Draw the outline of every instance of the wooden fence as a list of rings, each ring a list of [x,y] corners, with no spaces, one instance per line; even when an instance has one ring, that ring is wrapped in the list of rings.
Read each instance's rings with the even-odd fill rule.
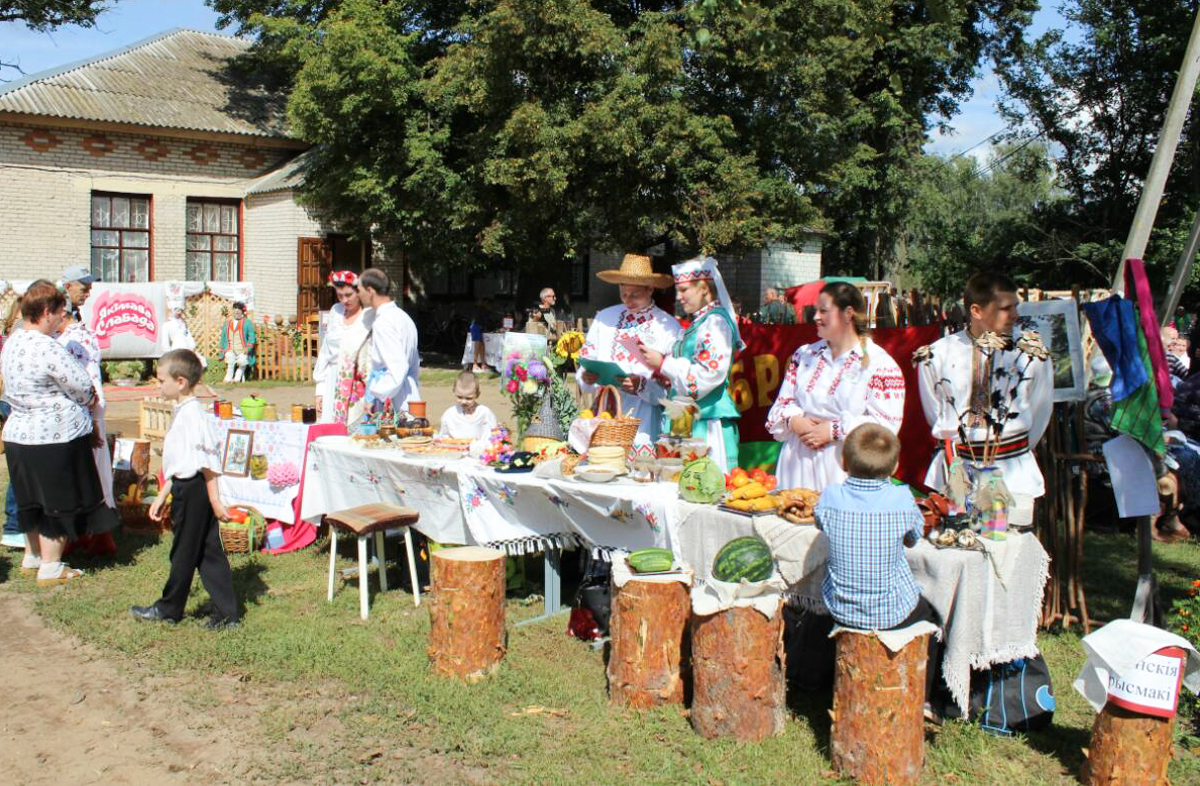
[[[257,337],[255,378],[301,382],[311,381],[319,340],[319,318],[314,315],[301,326],[268,323],[260,320],[253,322]],[[222,326],[231,314],[232,302],[208,291],[186,299],[184,318],[197,343],[196,351],[211,359],[221,359],[220,340]],[[247,317],[253,319],[255,315],[251,313]]]

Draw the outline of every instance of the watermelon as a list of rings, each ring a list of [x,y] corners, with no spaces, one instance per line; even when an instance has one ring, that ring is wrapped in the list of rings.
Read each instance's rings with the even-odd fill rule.
[[[737,582],[744,579],[750,582],[763,581],[770,577],[773,571],[773,558],[768,544],[760,538],[748,536],[733,539],[725,544],[720,550],[713,561],[712,574],[714,578],[727,582]]]
[[[713,460],[705,457],[686,464],[678,479],[679,494],[682,499],[693,503],[712,504],[720,501],[725,492],[725,482],[723,473]]]
[[[633,571],[639,573],[669,571],[674,564],[674,556],[670,549],[655,547],[650,547],[633,551],[627,557],[627,562]]]

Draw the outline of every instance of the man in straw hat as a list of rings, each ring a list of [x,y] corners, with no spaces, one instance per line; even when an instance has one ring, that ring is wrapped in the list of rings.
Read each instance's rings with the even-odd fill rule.
[[[636,346],[640,343],[666,353],[672,347],[680,330],[677,320],[653,304],[653,289],[670,287],[674,283],[671,275],[653,273],[650,257],[626,253],[619,268],[596,273],[602,281],[619,285],[621,304],[608,307],[598,312],[587,334],[580,356],[592,360],[607,361],[617,364],[628,374],[621,382],[621,405],[623,413],[634,409],[634,416],[640,419],[637,441],[652,441],[658,438],[662,408],[655,403],[664,395],[664,389],[651,379],[652,371],[642,360]],[[596,392],[597,375],[588,371],[581,365],[576,375],[581,392],[586,395]]]

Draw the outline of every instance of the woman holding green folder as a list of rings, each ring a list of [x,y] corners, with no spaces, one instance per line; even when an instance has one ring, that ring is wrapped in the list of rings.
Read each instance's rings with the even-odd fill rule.
[[[693,423],[693,437],[706,440],[710,457],[727,472],[738,466],[738,411],[729,392],[729,374],[735,356],[744,347],[728,294],[714,259],[710,257],[700,257],[672,266],[677,300],[691,319],[691,324],[681,335],[668,355],[647,346],[641,347],[642,353],[672,397],[685,396],[695,399],[699,407],[699,416]]]

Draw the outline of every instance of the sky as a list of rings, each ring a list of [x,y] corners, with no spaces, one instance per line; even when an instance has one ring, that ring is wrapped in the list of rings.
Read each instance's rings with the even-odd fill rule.
[[[17,63],[28,74],[87,58],[128,45],[174,27],[216,32],[218,15],[201,0],[117,0],[111,8],[99,17],[95,28],[64,27],[52,33],[36,33],[17,23],[0,23],[0,60]],[[995,109],[1000,90],[998,78],[988,69],[973,81],[973,95],[961,104],[961,112],[949,122],[953,132],[943,135],[936,132],[925,147],[928,152],[952,156],[973,147],[968,153],[984,163],[990,153],[990,144],[976,145],[1006,126]],[[1057,8],[1061,0],[1049,0],[1035,18],[1031,33],[1040,34],[1050,28],[1063,28],[1063,20]],[[6,71],[3,75],[12,79],[14,72]]]

